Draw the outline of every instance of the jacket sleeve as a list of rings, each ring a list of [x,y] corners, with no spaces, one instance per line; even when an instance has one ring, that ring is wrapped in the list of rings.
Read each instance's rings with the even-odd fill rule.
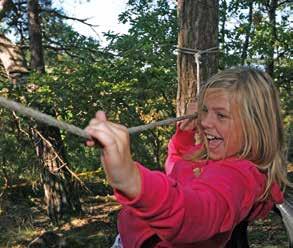
[[[130,208],[137,217],[145,221],[150,227],[162,240],[166,240],[174,244],[191,243],[203,240],[207,240],[216,234],[222,232],[231,231],[233,227],[245,218],[260,195],[264,188],[265,176],[257,171],[254,166],[241,166],[241,170],[232,165],[212,165],[213,168],[206,168],[203,172],[200,178],[191,178],[185,185],[176,181],[162,173],[151,171],[138,164],[142,179],[142,189],[141,193],[137,198],[130,200],[126,198],[118,192],[115,193],[117,199],[121,204]]]
[[[195,132],[194,130],[190,130],[184,131],[179,128],[179,125],[177,125],[175,134],[172,136],[168,144],[168,150],[167,157],[165,163],[165,171],[167,175],[170,175],[176,162],[182,159],[185,154],[191,153],[195,151],[195,150],[199,148],[199,145],[195,146]]]

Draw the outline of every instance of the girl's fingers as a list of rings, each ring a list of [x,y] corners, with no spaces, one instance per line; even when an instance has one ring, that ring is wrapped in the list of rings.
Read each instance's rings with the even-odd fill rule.
[[[96,144],[100,145],[103,147],[107,147],[112,146],[114,142],[118,147],[120,151],[123,150],[123,146],[129,144],[129,136],[128,131],[126,127],[115,123],[109,122],[106,120],[106,116],[104,112],[100,111],[99,110],[96,114],[95,118],[90,121],[89,126],[84,130],[94,139],[90,139],[86,141],[86,145],[89,146],[93,146]]]
[[[96,145],[96,142],[93,140],[86,140],[85,145],[86,143],[86,146],[92,147]]]
[[[191,118],[193,119],[187,119],[180,122],[179,126],[181,130],[191,130],[195,129],[197,124],[195,118]],[[196,99],[193,99],[187,104],[186,109],[186,113],[187,115],[196,113],[198,110],[198,104]]]
[[[107,120],[106,113],[103,111],[97,111],[95,115],[96,119],[100,121],[106,121]]]
[[[121,191],[130,197],[135,197],[140,193],[141,181],[139,172],[132,159],[130,148],[130,143],[128,129],[124,126],[114,123],[108,121],[104,112],[98,111],[95,116],[95,118],[91,120],[89,126],[85,130],[92,139],[86,140],[86,145],[91,146],[100,143],[102,147],[102,151],[101,158],[104,169],[107,176],[107,179],[111,186]]]
[[[104,130],[106,126],[105,122],[106,124],[107,119],[106,118],[105,112],[101,111],[97,111],[95,115],[95,118],[91,119],[88,126],[85,129],[85,131],[93,138],[88,140],[84,143],[88,146],[93,146],[97,144],[101,146],[105,145],[103,143],[105,142],[100,142],[99,139],[99,137],[104,137],[102,136],[104,135],[100,136],[101,135],[97,132],[103,132],[103,128]],[[103,122],[104,124],[102,124]]]
[[[103,147],[108,147],[114,144],[115,142],[115,137],[113,137],[113,135],[111,131],[105,122],[102,122],[95,125],[91,125],[86,128],[85,130],[88,134],[88,135],[92,137],[93,139],[88,141],[91,146],[92,142],[93,141],[97,140]]]
[[[89,127],[90,126],[96,125],[101,122],[107,121],[106,115],[105,112],[101,111],[97,111],[95,115],[95,118],[91,119],[89,123]]]

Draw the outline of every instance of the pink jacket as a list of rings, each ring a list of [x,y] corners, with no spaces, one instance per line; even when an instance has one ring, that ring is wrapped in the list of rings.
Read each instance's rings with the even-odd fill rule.
[[[244,219],[248,217],[249,221],[266,217],[274,203],[283,203],[283,196],[278,186],[274,184],[271,191],[271,198],[263,203],[256,200],[264,191],[266,176],[259,171],[252,162],[233,158],[217,161],[193,162],[182,159],[182,155],[193,151],[198,148],[194,144],[194,133],[190,131],[182,131],[178,129],[169,144],[168,155],[166,166],[167,175],[161,172],[151,171],[137,163],[142,179],[142,190],[140,195],[134,199],[128,199],[120,192],[115,192],[116,198],[123,206],[118,217],[118,228],[124,248],[138,248],[150,237],[156,234],[161,240],[155,247],[176,248],[213,248],[224,247],[231,235],[234,227]]]

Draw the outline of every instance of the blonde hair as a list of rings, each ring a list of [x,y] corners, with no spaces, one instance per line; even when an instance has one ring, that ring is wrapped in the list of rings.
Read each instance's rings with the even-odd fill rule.
[[[199,109],[203,104],[203,100],[208,89],[214,88],[228,92],[235,102],[233,106],[235,114],[239,115],[242,132],[243,146],[238,155],[240,159],[246,159],[254,163],[259,170],[267,175],[267,181],[265,190],[260,199],[263,200],[269,197],[271,185],[274,181],[281,186],[290,185],[287,179],[287,169],[283,157],[283,129],[280,106],[279,96],[271,78],[268,74],[258,69],[252,68],[244,67],[225,70],[211,77],[201,90],[199,98]],[[208,158],[208,149],[204,146],[203,154]],[[198,121],[200,122],[201,117],[200,110]]]

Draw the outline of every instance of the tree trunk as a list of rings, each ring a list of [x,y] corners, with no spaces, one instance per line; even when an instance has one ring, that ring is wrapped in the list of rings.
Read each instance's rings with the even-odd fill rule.
[[[220,15],[221,21],[220,29],[219,40],[221,47],[222,52],[225,54],[226,54],[225,40],[226,32],[225,34],[226,29],[227,13],[228,5],[226,0],[222,0],[221,4],[222,14]]]
[[[254,1],[250,0],[248,4],[249,9],[248,18],[248,25],[246,30],[245,39],[242,50],[241,59],[241,64],[244,65],[247,59],[247,55],[248,51],[249,43],[251,35],[251,31],[253,15],[253,2]]]
[[[37,129],[32,131],[36,146],[37,154],[41,161],[43,168],[43,172],[41,177],[44,188],[45,201],[47,205],[48,214],[52,221],[58,223],[61,218],[72,213],[81,211],[81,209],[77,187],[79,186],[71,180],[71,176],[66,165],[65,155],[63,143],[59,129],[53,127],[38,125]],[[42,43],[41,26],[39,15],[39,5],[37,0],[29,0],[28,3],[29,29],[31,57],[31,68],[40,73],[45,73]],[[53,113],[49,113],[48,109],[53,110],[53,108],[47,107],[44,112],[53,116],[56,116],[55,111],[50,111]]]
[[[212,48],[218,48],[218,11],[219,7],[218,0],[197,1],[191,0],[178,0],[178,19],[179,23],[178,48],[185,48],[203,51]],[[183,115],[186,110],[186,105],[190,99],[195,98],[197,94],[197,87],[199,83],[202,84],[211,76],[217,72],[218,64],[218,51],[209,52],[205,52],[201,54],[199,69],[197,72],[197,66],[194,55],[183,52],[179,50],[177,58],[178,81],[177,102],[177,115]]]
[[[36,70],[41,73],[44,73],[45,71],[43,52],[42,41],[41,25],[39,16],[40,8],[38,1],[39,0],[29,0],[28,3],[28,21],[30,45],[31,57],[31,68]]]
[[[278,4],[278,0],[271,0],[273,1],[268,1],[268,11],[269,21],[271,29],[271,33],[272,35],[270,38],[270,48],[267,59],[266,65],[266,69],[267,73],[274,77],[274,59],[275,49],[275,45],[277,41],[277,36],[276,17],[276,12]]]
[[[59,223],[60,219],[68,217],[72,215],[72,213],[77,213],[81,212],[81,208],[79,198],[79,185],[73,179],[67,168],[67,164],[65,160],[65,153],[63,144],[59,129],[52,127],[38,125],[37,129],[32,129],[32,135],[34,139],[37,154],[40,159],[42,166],[42,171],[41,178],[44,190],[44,197],[47,207],[47,214],[54,223]]]
[[[67,168],[63,148],[63,144],[59,130],[54,128],[39,125],[37,129],[33,131],[33,138],[35,141],[37,153],[42,164],[43,172],[41,177],[44,185],[45,202],[47,203],[48,214],[54,222],[58,222],[62,216],[69,215],[73,212],[80,212],[81,209],[78,192],[78,186],[73,180]],[[14,44],[2,34],[0,34],[0,59],[4,68],[7,78],[11,80],[14,84],[19,84],[26,81],[26,75],[28,71],[26,64],[21,51],[18,46]],[[41,27],[39,19],[39,8],[38,1],[30,0],[28,3],[29,28],[31,57],[31,68],[41,73],[45,72],[43,53],[41,31]],[[11,1],[0,1],[1,19],[9,11],[14,9],[11,6]],[[53,116],[57,113],[51,113]]]

